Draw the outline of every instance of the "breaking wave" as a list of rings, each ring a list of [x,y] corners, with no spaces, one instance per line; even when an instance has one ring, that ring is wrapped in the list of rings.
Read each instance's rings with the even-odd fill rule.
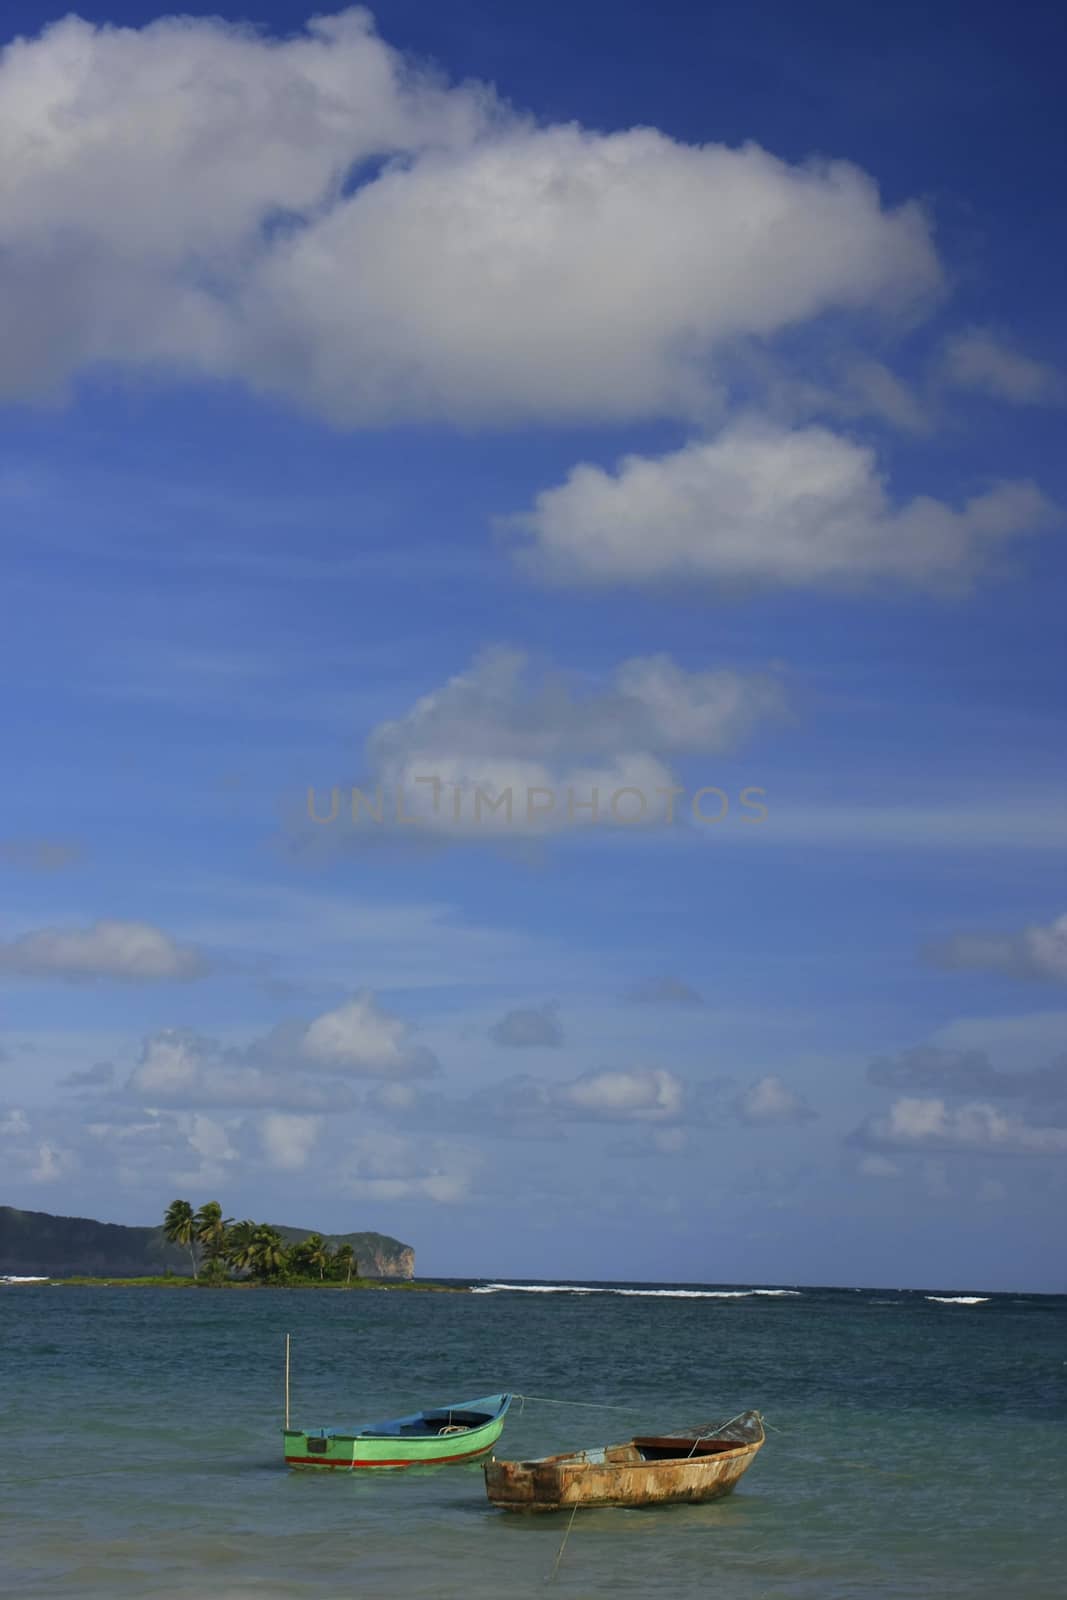
[[[611,1295],[623,1297],[732,1299],[754,1296],[799,1296],[802,1291],[790,1289],[773,1289],[757,1288],[729,1290],[666,1288],[662,1289],[613,1287],[598,1285],[537,1285],[494,1282],[472,1288],[471,1293],[482,1294],[509,1292],[548,1294],[594,1295]]]
[[[975,1305],[987,1302],[990,1297],[982,1296],[940,1296],[928,1295],[924,1297],[929,1301],[946,1304],[952,1304]]]

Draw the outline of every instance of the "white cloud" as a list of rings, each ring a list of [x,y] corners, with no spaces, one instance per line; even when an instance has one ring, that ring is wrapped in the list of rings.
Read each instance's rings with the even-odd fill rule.
[[[777,1076],[768,1074],[739,1094],[734,1101],[734,1113],[741,1121],[755,1125],[798,1123],[814,1119],[817,1114]]]
[[[49,928],[31,931],[0,944],[0,971],[31,978],[53,978],[71,982],[99,979],[128,982],[187,981],[202,976],[208,969],[204,956],[195,947],[178,943],[167,932],[143,922],[104,920],[85,928]]]
[[[306,1029],[300,1042],[300,1053],[306,1064],[318,1070],[340,1072],[356,1076],[391,1078],[429,1076],[437,1070],[437,1062],[429,1051],[412,1043],[410,1025],[380,1009],[371,994],[363,993],[315,1019]]]
[[[270,1165],[281,1170],[298,1170],[304,1167],[317,1139],[322,1125],[319,1117],[272,1113],[261,1118],[258,1131],[265,1154]]]
[[[888,1114],[868,1117],[853,1137],[856,1142],[877,1147],[938,1150],[1013,1155],[1067,1155],[1067,1127],[1031,1125],[1019,1116],[1005,1114],[990,1104],[975,1102],[952,1108],[942,1099],[905,1097],[895,1102]]]
[[[674,1121],[681,1115],[684,1096],[684,1084],[677,1076],[663,1069],[652,1070],[608,1071],[587,1074],[569,1083],[557,1086],[551,1092],[551,1100],[565,1112],[596,1120],[615,1121]]]
[[[1061,374],[1050,364],[1029,357],[987,329],[972,327],[948,341],[943,354],[942,375],[945,381],[957,387],[975,389],[1016,404],[1061,404],[1067,397],[1067,387]]]
[[[937,287],[939,273],[923,219],[915,208],[886,215],[868,178],[844,163],[793,169],[758,148],[684,147],[649,128],[601,136],[573,126],[540,129],[512,121],[469,147],[432,153],[389,171],[270,256],[250,291],[254,346],[240,351],[239,362],[264,382],[290,393],[295,385],[321,409],[345,422],[443,417],[496,422],[542,417],[574,419],[702,412],[714,397],[707,360],[716,345],[744,334],[768,335],[835,306],[875,306]]]
[[[667,797],[675,779],[664,758],[683,752],[720,753],[741,741],[760,721],[782,714],[785,699],[779,683],[769,674],[742,674],[728,669],[688,672],[664,655],[622,662],[607,683],[596,687],[572,682],[560,674],[535,679],[523,654],[497,649],[478,658],[470,668],[419,699],[405,717],[379,725],[367,743],[370,762],[383,795],[401,796],[405,814],[441,834],[536,835],[593,823],[621,827],[666,819],[672,803]],[[597,792],[596,817],[590,803]]]
[[[502,108],[484,86],[449,87],[414,68],[374,36],[368,13],[358,10],[311,21],[302,35],[279,41],[216,20],[166,18],[140,29],[97,27],[70,17],[0,56],[0,316],[6,392],[14,397],[50,391],[93,364],[106,363],[215,375],[282,392],[346,424],[406,418],[486,419],[620,417],[705,409],[715,390],[708,359],[724,341],[767,335],[832,309],[887,308],[937,290],[941,275],[924,216],[914,205],[886,212],[870,179],[843,161],[788,165],[757,147],[684,146],[649,128],[605,135],[570,126],[541,127]]]
[[[1067,914],[1063,914],[1046,925],[1031,925],[1016,933],[958,934],[933,947],[929,954],[937,964],[954,969],[998,972],[1014,977],[1046,980],[1061,983],[1067,982]]]
[[[540,492],[532,512],[510,519],[511,526],[530,540],[520,557],[534,573],[559,581],[642,584],[670,581],[700,582],[715,586],[780,585],[788,587],[853,586],[888,581],[933,588],[963,584],[994,564],[1004,543],[1040,528],[1052,518],[1052,509],[1031,482],[1001,482],[957,508],[923,495],[896,509],[891,503],[872,450],[818,425],[791,431],[755,415],[736,420],[715,437],[660,457],[625,456],[614,473],[588,463],[575,467],[562,485]]]
[[[125,1084],[126,1093],[144,1104],[196,1107],[267,1107],[280,1112],[342,1111],[353,1107],[348,1078],[378,1078],[389,1080],[429,1077],[440,1069],[432,1052],[412,1042],[410,1025],[382,1009],[371,994],[364,993],[306,1023],[288,1022],[238,1048],[225,1049],[215,1040],[181,1029],[165,1029],[144,1038],[139,1062]]]
[[[30,1125],[25,1113],[21,1108],[15,1107],[0,1115],[0,1137],[17,1138],[28,1136],[30,1130]]]
[[[238,1160],[238,1151],[230,1141],[230,1132],[235,1130],[200,1113],[179,1114],[176,1120],[179,1128],[199,1160],[199,1165],[189,1171],[175,1174],[175,1181],[205,1184],[225,1181],[228,1169]]]
[[[143,1042],[140,1059],[125,1084],[127,1094],[150,1106],[241,1107],[265,1106],[294,1109],[342,1109],[350,1102],[333,1086],[321,1085],[274,1063],[249,1065],[239,1059],[240,1052],[224,1052],[216,1041],[185,1030],[170,1029],[151,1034]],[[245,1054],[255,1057],[260,1041],[255,1042]]]

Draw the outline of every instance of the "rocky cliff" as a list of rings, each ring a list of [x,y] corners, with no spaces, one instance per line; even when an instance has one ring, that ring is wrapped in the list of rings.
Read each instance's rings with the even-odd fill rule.
[[[137,1276],[159,1274],[169,1269],[179,1275],[190,1273],[189,1254],[166,1243],[160,1227],[140,1227],[103,1223],[91,1219],[64,1217],[0,1206],[0,1274],[64,1276]],[[414,1275],[414,1250],[397,1240],[371,1231],[324,1236],[330,1244],[351,1243],[362,1276],[409,1279]],[[279,1231],[290,1242],[304,1238],[311,1230],[280,1226]]]
[[[332,1249],[346,1243],[352,1246],[360,1275],[367,1277],[409,1279],[414,1277],[415,1256],[414,1249],[390,1237],[373,1232],[354,1232],[341,1234],[323,1234],[324,1242]],[[303,1239],[314,1230],[275,1225],[289,1244]]]

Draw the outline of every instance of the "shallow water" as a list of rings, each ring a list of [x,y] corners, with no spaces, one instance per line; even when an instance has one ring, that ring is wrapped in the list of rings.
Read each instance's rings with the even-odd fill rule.
[[[293,1333],[293,1423],[341,1425],[506,1388],[530,1395],[628,1408],[616,1412],[534,1401],[514,1406],[497,1453],[525,1457],[760,1408],[769,1424],[767,1444],[732,1498],[706,1507],[587,1512],[576,1517],[552,1590],[577,1597],[670,1594],[806,1600],[926,1596],[1059,1598],[1067,1565],[1067,1297],[994,1296],[977,1304],[895,1291],[810,1291],[782,1296],[710,1289],[671,1293],[488,1292],[465,1295],[83,1289],[21,1286],[0,1289],[5,1446],[0,1485],[0,1591],[13,1596],[294,1600],[331,1594],[442,1600],[542,1593],[557,1556],[567,1518],[517,1519],[488,1507],[477,1464],[373,1474],[288,1473],[280,1464],[283,1334]]]

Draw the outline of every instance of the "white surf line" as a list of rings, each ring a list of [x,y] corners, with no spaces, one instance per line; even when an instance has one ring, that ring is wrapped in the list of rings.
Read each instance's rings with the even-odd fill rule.
[[[990,1297],[980,1296],[942,1296],[926,1295],[925,1300],[945,1304],[975,1305],[988,1302]]]
[[[755,1288],[734,1290],[621,1288],[608,1286],[510,1284],[501,1281],[472,1288],[471,1292],[477,1294],[508,1292],[540,1294],[611,1295],[623,1297],[736,1299],[757,1296],[779,1297],[786,1296],[800,1296],[802,1291],[790,1289],[771,1289]]]

